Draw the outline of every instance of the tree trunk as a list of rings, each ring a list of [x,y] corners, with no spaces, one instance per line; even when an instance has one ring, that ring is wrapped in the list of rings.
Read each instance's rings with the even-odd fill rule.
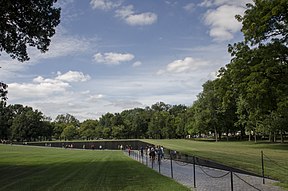
[[[216,127],[215,129],[214,127],[215,140],[217,142],[218,142],[217,131]]]
[[[272,142],[272,132],[270,132],[269,135],[269,142]]]
[[[283,134],[282,129],[280,132],[281,143],[284,143]]]
[[[274,133],[273,138],[273,142],[277,142],[277,136],[275,132]]]
[[[256,144],[257,142],[257,135],[254,129],[254,140]]]
[[[249,141],[251,141],[251,131],[249,131]]]

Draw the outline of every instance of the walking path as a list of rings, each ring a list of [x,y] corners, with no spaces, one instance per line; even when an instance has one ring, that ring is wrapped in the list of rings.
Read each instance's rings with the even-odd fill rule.
[[[162,174],[168,177],[173,177],[178,182],[188,187],[192,190],[201,191],[284,191],[279,187],[272,185],[275,181],[269,179],[265,179],[265,184],[263,184],[263,178],[259,177],[237,173],[233,173],[226,171],[195,165],[195,180],[196,188],[194,188],[194,173],[193,164],[190,164],[172,160],[172,165],[170,159],[162,159],[159,166],[158,161],[155,161],[155,165],[148,157],[144,156],[142,159],[137,151],[133,151],[130,156],[134,159]],[[231,186],[231,181],[233,184],[233,189]],[[171,165],[173,170],[171,171]]]

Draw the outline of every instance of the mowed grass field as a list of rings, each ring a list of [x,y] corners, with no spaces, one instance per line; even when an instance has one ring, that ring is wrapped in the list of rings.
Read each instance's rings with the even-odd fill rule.
[[[267,176],[280,181],[280,185],[288,190],[288,144],[272,143],[274,144],[265,143],[243,142],[212,142],[204,141],[182,140],[176,139],[178,140],[143,140],[156,145],[163,145],[164,147],[184,153],[208,159],[219,162],[223,164],[253,172],[261,175],[261,150],[264,154],[264,164],[265,176]]]
[[[54,190],[69,191],[78,190],[85,191],[93,190],[102,191],[149,191],[153,190],[162,191],[167,191],[171,190],[180,191],[187,191],[189,189],[179,184],[173,180],[159,174],[155,171],[131,159],[120,151],[73,150],[58,148],[50,148],[26,146],[6,145],[0,145],[0,190],[19,191],[47,190],[56,191]]]

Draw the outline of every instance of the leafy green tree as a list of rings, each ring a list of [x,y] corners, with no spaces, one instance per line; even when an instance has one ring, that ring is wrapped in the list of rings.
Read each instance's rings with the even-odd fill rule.
[[[227,70],[223,77],[229,76],[233,83],[233,89],[236,89],[238,96],[238,101],[245,102],[246,104],[239,103],[238,106],[238,114],[244,114],[244,116],[239,115],[239,120],[243,120],[239,124],[243,125],[244,119],[247,120],[246,124],[249,125],[247,131],[253,130],[256,139],[257,130],[264,129],[260,128],[262,121],[274,111],[278,110],[278,105],[281,100],[286,100],[288,93],[287,89],[288,87],[288,58],[287,60],[288,48],[284,45],[275,41],[276,42],[264,44],[252,49],[243,43],[239,43],[231,48],[229,50],[234,57],[229,65],[227,65]]]
[[[71,140],[76,139],[78,138],[78,134],[77,127],[72,124],[68,124],[64,129],[61,135],[65,140]]]
[[[13,59],[16,58],[20,61],[25,61],[30,59],[27,52],[27,45],[38,48],[42,52],[46,52],[50,43],[50,39],[55,33],[55,28],[60,22],[60,8],[53,7],[53,4],[58,0],[53,0],[37,1],[33,0],[19,1],[14,1],[9,0],[5,1],[0,1],[0,52],[4,51],[10,55]]]
[[[52,124],[51,122],[53,129],[53,136],[52,136],[54,139],[61,140],[61,135],[63,131],[66,126],[66,124],[64,123],[59,123],[53,122]]]
[[[77,128],[77,130],[80,126],[80,123],[78,119],[77,119],[72,115],[67,113],[67,114],[63,115],[65,114],[58,115],[52,124],[53,124],[53,136],[56,140],[57,139],[61,140],[63,133],[64,129],[68,126],[71,125]]]
[[[130,128],[129,128],[131,133],[130,137],[133,138],[145,138],[148,127],[148,113],[146,113],[146,110],[139,108],[134,108],[136,109],[129,110],[129,115],[127,115],[127,118],[126,123],[128,119],[129,120]]]
[[[249,132],[253,132],[256,141],[257,134],[269,134],[271,141],[271,135],[279,131],[283,131],[286,127],[280,127],[281,121],[285,121],[285,115],[282,111],[287,110],[282,107],[286,104],[288,93],[288,61],[287,57],[288,31],[288,5],[286,0],[275,0],[271,1],[259,0],[254,0],[253,4],[247,4],[247,9],[242,17],[238,15],[235,17],[243,24],[242,29],[245,39],[243,42],[236,43],[233,45],[229,45],[228,51],[231,53],[232,59],[225,69],[221,69],[221,79],[231,80],[231,86],[226,90],[224,103],[228,103],[232,100],[236,100],[237,114],[238,120],[235,124],[243,130],[243,126]]]
[[[173,126],[173,130],[175,133],[174,135],[170,135],[174,138],[185,138],[188,133],[187,130],[186,124],[188,120],[187,119],[187,106],[183,105],[179,104],[181,105],[173,105],[169,110],[170,116],[171,114],[171,119],[172,119],[171,123]]]
[[[172,133],[173,135],[172,128],[171,122],[171,118],[169,112],[167,111],[155,111],[152,116],[148,126],[148,135],[153,138],[159,139],[168,138],[172,138]]]
[[[3,140],[9,140],[10,138],[11,130],[10,128],[13,117],[12,111],[9,106],[6,105],[6,102],[2,101],[0,101],[0,139]]]
[[[80,123],[78,119],[77,119],[72,115],[68,113],[67,114],[63,115],[65,114],[58,115],[55,120],[54,122],[59,123],[69,124],[73,124],[74,126],[79,127],[80,125]]]
[[[199,111],[200,109],[199,100],[195,100],[197,101],[194,101],[193,105],[187,109],[187,115],[186,128],[189,135],[193,137],[201,137],[201,133],[204,133],[202,127],[203,127],[201,123],[202,121],[196,117],[199,117],[200,111]]]
[[[0,82],[0,101],[6,101],[7,100],[7,96],[8,90],[7,92],[8,85],[2,82]]]
[[[113,126],[112,129],[112,137],[118,139],[120,139],[125,138],[124,131],[124,127],[125,129],[124,125],[119,125],[117,126]]]
[[[99,124],[97,120],[85,120],[85,121],[81,123],[79,130],[79,134],[81,138],[88,140],[96,138],[96,128],[99,128]]]
[[[53,130],[54,128],[51,122],[46,120],[43,120],[42,122],[42,126],[39,138],[40,138],[40,141],[50,141],[52,140]]]
[[[24,107],[22,112],[16,116],[13,120],[11,128],[12,130],[12,138],[17,140],[20,141],[32,141],[38,140],[41,135],[42,137],[42,132],[43,124],[42,126],[43,118],[43,114],[37,110],[34,111],[31,107]]]
[[[154,111],[168,111],[170,109],[171,105],[167,104],[166,104],[163,102],[158,102],[154,104],[151,106],[151,109]]]
[[[278,41],[287,45],[288,41],[288,5],[287,0],[253,0],[254,3],[247,4],[247,9],[245,12],[244,16],[237,15],[236,17],[243,25],[241,30],[245,37],[245,41],[251,43],[252,45],[261,44],[262,42],[270,39]]]
[[[102,133],[103,137],[101,138],[112,138],[112,128],[114,124],[113,123],[113,118],[115,119],[113,114],[108,112],[109,113],[107,113],[103,115],[99,118],[99,123],[101,130],[102,128]]]

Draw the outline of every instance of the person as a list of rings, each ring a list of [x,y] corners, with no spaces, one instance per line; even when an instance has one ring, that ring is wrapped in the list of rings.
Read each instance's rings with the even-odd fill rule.
[[[102,145],[101,146],[100,144],[99,149],[102,150]]]
[[[162,146],[160,147],[161,155],[161,159],[165,158],[164,157],[164,147]]]
[[[149,155],[152,161],[153,162],[154,162],[156,154],[154,149],[153,146],[150,150],[150,151]]]
[[[129,146],[128,149],[128,153],[130,157],[131,152],[131,148]]]
[[[143,159],[144,150],[142,146],[140,149],[141,156]]]

